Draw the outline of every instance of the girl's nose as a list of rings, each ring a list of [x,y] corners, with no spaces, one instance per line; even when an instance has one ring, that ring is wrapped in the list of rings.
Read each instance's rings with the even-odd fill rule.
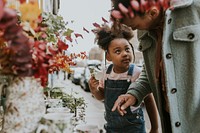
[[[122,56],[127,56],[128,54],[128,52],[127,51],[123,51],[122,54]]]

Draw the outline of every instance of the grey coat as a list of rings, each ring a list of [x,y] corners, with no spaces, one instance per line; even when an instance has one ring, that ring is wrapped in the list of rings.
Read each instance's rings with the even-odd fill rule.
[[[162,46],[162,58],[164,62],[164,69],[166,83],[167,95],[169,102],[169,106],[171,122],[172,129],[173,133],[200,133],[200,0],[177,0],[173,3],[171,3],[175,9],[166,11],[163,35]],[[132,83],[130,87],[128,92],[136,97],[138,101],[136,106],[140,104],[143,99],[148,93],[153,92],[159,111],[162,122],[161,99],[161,95],[162,91],[157,85],[155,79],[155,52],[156,48],[155,39],[155,34],[147,31],[139,31],[138,34],[140,43],[139,50],[143,52],[144,60],[144,67],[142,72],[139,78],[136,83]]]

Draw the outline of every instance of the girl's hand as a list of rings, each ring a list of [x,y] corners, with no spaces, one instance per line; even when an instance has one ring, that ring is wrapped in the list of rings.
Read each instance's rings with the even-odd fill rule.
[[[99,84],[99,81],[94,78],[96,77],[92,76],[91,77],[88,83],[89,83],[89,87],[91,92],[96,91]]]
[[[89,87],[92,94],[97,100],[103,100],[104,98],[104,92],[103,88],[100,88],[99,85],[99,81],[94,78],[96,77],[92,76],[91,77],[88,83],[89,83]]]

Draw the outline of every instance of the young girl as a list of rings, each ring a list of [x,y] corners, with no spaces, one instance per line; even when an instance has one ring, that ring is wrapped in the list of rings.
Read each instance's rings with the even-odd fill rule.
[[[106,25],[104,25],[100,28],[95,30],[97,43],[106,53],[106,59],[112,62],[104,72],[104,76],[101,80],[97,81],[93,75],[90,79],[89,84],[91,92],[98,100],[104,100],[105,108],[105,119],[107,122],[105,125],[106,133],[146,133],[143,112],[141,106],[137,107],[130,106],[126,111],[126,115],[122,116],[116,111],[112,111],[112,108],[119,95],[126,93],[129,85],[137,79],[139,75],[141,70],[135,65],[130,63],[133,61],[133,48],[129,41],[133,37],[133,33],[131,29],[123,25],[117,28],[115,26],[115,32],[113,32],[113,29]],[[144,101],[145,102],[151,123],[151,133],[158,133],[158,115],[156,106],[154,100],[153,95],[149,94]]]

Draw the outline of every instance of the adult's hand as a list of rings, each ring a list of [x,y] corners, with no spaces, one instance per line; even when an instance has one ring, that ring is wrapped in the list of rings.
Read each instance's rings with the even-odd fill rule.
[[[130,6],[128,8],[123,5],[123,2],[118,4],[119,10],[113,10],[111,13],[112,17],[114,17],[116,19],[122,19],[124,17],[128,17],[133,18],[135,14],[134,13],[134,12],[138,12],[143,13],[153,6],[155,6],[159,8],[161,8],[165,10],[169,7],[170,3],[169,5],[170,0],[140,0],[140,2],[136,0],[130,0]]]
[[[127,113],[125,109],[130,106],[135,104],[137,100],[136,99],[133,95],[127,94],[122,94],[124,95],[120,95],[117,100],[116,100],[114,105],[112,109],[112,111],[115,111],[117,109],[121,116],[122,114],[122,116]]]

